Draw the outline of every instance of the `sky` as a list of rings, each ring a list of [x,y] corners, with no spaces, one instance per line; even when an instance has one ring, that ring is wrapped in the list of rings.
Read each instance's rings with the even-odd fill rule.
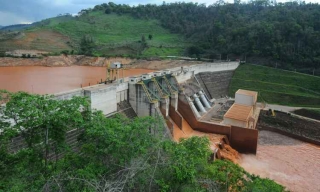
[[[0,0],[0,25],[5,26],[15,24],[26,24],[52,17],[56,16],[59,14],[67,13],[76,14],[82,9],[92,8],[96,5],[109,2],[105,0]],[[163,0],[109,0],[117,4],[127,4],[131,5],[146,4],[150,3],[153,4],[162,4]],[[207,6],[214,3],[218,0],[166,0],[165,2],[167,3],[179,1],[192,2],[205,3]],[[306,0],[306,2],[320,3],[320,0]],[[225,0],[225,2],[233,2],[233,0]],[[287,0],[277,0],[277,2],[282,2]]]

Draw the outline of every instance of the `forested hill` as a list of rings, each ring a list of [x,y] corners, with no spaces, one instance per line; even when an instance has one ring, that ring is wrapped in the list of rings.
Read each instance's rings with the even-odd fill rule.
[[[320,74],[320,5],[293,2],[283,3],[271,3],[267,0],[258,0],[247,3],[241,3],[237,0],[234,4],[226,4],[221,0],[217,3],[207,6],[195,3],[174,3],[158,5],[149,4],[136,6],[120,5],[111,2],[98,5],[91,9],[81,10],[76,18],[69,15],[44,20],[31,25],[22,35],[18,33],[1,35],[0,30],[0,50],[21,48],[41,49],[52,52],[68,49],[74,53],[102,56],[108,56],[112,55],[148,57],[161,56],[188,56],[215,59],[241,59],[253,63],[259,63],[302,72]],[[15,35],[19,36],[8,40]]]
[[[191,54],[198,54],[203,57],[219,58],[221,53],[223,59],[232,58],[247,58],[252,61],[259,62],[266,64],[275,64],[277,61],[280,67],[296,69],[309,69],[320,68],[320,6],[317,4],[309,4],[293,2],[285,3],[271,4],[270,1],[259,0],[246,4],[239,3],[239,1],[234,4],[225,4],[222,2],[208,6],[202,4],[186,3],[175,3],[158,5],[140,5],[136,7],[130,7],[126,5],[117,5],[113,3],[99,5],[94,8],[96,10],[105,10],[106,15],[114,12],[118,14],[130,14],[136,18],[147,19],[155,19],[160,20],[162,26],[170,30],[171,32],[183,34],[187,39],[194,41],[194,46],[190,47],[188,53]],[[84,9],[81,13],[86,13]]]

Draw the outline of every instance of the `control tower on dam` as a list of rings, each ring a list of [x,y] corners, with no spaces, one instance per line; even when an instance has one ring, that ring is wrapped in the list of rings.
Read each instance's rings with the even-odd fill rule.
[[[192,129],[197,131],[224,136],[225,143],[230,143],[231,146],[241,152],[252,153],[256,153],[258,131],[255,128],[256,119],[255,118],[256,111],[254,106],[241,107],[237,106],[233,107],[235,100],[227,97],[227,90],[234,71],[238,66],[239,62],[223,62],[219,63],[209,63],[178,67],[139,75],[132,77],[121,79],[109,84],[102,84],[88,87],[64,93],[56,94],[57,99],[67,99],[75,95],[80,96],[87,96],[91,102],[91,108],[101,110],[107,117],[117,113],[121,113],[130,118],[137,116],[150,116],[159,117],[164,120],[164,125],[174,138],[179,130],[184,132],[183,124],[188,123]],[[240,109],[246,109],[246,113],[243,121],[237,120],[231,115],[229,119],[225,119],[224,115],[228,112],[229,108],[235,110]],[[227,114],[234,114],[232,112]]]

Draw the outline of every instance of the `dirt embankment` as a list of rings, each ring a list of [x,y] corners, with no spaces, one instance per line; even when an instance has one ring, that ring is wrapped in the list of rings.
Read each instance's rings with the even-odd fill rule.
[[[68,56],[62,55],[58,56],[50,56],[42,58],[18,58],[6,57],[0,58],[0,67],[19,66],[46,66],[51,67],[70,66],[74,65],[83,66],[106,66],[108,63],[118,61],[123,63],[124,64],[128,64],[132,62],[134,60],[123,58],[114,58],[94,57],[90,57],[78,55],[70,55]]]
[[[258,125],[257,124],[258,129],[263,130],[273,130],[271,129],[279,130],[290,137],[299,138],[302,140],[316,144],[320,143],[320,123],[315,121],[312,121],[305,119],[293,116],[288,113],[281,112],[279,111],[275,112],[275,117],[271,116],[268,112],[269,111],[261,111],[260,113]]]
[[[50,56],[42,58],[18,58],[6,57],[0,58],[0,67],[25,66],[40,66],[57,67],[77,65],[80,66],[100,66],[98,67],[105,66],[112,62],[120,62],[126,65],[127,68],[131,68],[148,69],[158,70],[176,67],[192,65],[197,64],[203,62],[194,61],[172,60],[156,60],[150,61],[144,60],[140,60],[125,58],[112,58],[96,57],[92,57],[77,55],[69,55],[67,56],[63,55],[58,56]]]

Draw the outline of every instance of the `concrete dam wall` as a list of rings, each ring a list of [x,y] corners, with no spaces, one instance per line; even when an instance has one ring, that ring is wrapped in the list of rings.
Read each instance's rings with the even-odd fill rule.
[[[225,96],[228,95],[228,90],[234,71],[232,70],[227,70],[229,71],[211,72],[202,72],[195,75],[201,86],[207,95],[210,99],[216,98],[220,98]]]
[[[119,79],[115,82],[110,84],[102,84],[83,88],[61,93],[55,94],[56,99],[69,99],[75,96],[85,96],[89,98],[92,110],[100,110],[107,116],[111,116],[117,113],[121,113],[130,118],[138,116],[149,116],[160,117],[167,132],[170,132],[172,136],[175,125],[181,130],[184,119],[188,122],[193,129],[207,133],[219,134],[224,135],[229,139],[231,146],[241,152],[252,153],[256,153],[258,130],[252,130],[225,125],[221,123],[209,122],[203,120],[204,116],[210,112],[208,111],[214,110],[216,105],[209,100],[213,99],[217,99],[227,95],[228,88],[233,72],[238,66],[239,62],[224,62],[222,63],[211,63],[201,64],[185,67],[180,67],[159,71],[149,73],[123,79]]]
[[[86,87],[55,94],[56,99],[69,99],[75,96],[85,96],[89,98],[91,102],[91,109],[101,110],[106,115],[117,113],[118,109],[117,105],[123,101],[129,101],[132,107],[138,116],[152,115],[152,110],[150,110],[150,102],[148,94],[150,94],[150,98],[155,101],[151,105],[156,107],[163,106],[166,102],[164,98],[162,98],[163,94],[169,95],[172,103],[177,109],[177,102],[173,99],[175,94],[171,94],[171,92],[178,91],[178,84],[182,83],[202,73],[206,74],[210,73],[214,76],[221,74],[227,74],[219,77],[229,79],[229,77],[239,64],[238,62],[222,62],[220,63],[211,63],[201,64],[185,67],[178,67],[161,71],[158,72],[159,77],[161,77],[161,73],[171,73],[171,77],[167,77],[167,80],[159,78],[156,83],[154,81],[146,82],[147,86],[142,86],[136,83],[142,80],[140,76],[129,78],[120,79],[116,82],[111,84],[103,84]],[[218,90],[226,89],[220,92],[222,93],[226,92],[228,86],[225,82],[223,88],[215,89]],[[214,77],[211,77],[211,85],[218,79]],[[149,73],[151,79],[157,72]],[[220,93],[213,94],[214,91],[210,91],[212,95],[219,95]],[[210,90],[215,88],[213,86],[208,86]],[[148,89],[148,93],[146,94],[144,87]],[[130,84],[130,80],[134,80],[136,81]],[[167,100],[167,107],[169,112],[168,104]],[[210,83],[209,80],[206,84]],[[209,96],[208,92],[206,95]],[[158,89],[159,86],[161,90]],[[146,110],[150,112],[145,112]]]
[[[221,134],[227,136],[231,146],[241,152],[248,153],[256,153],[257,145],[258,131],[256,130],[226,125],[220,122],[207,122],[204,117],[215,105],[208,100],[218,100],[222,97],[224,98],[228,93],[228,89],[234,70],[240,65],[236,62],[225,62],[223,63],[212,63],[202,64],[186,67],[179,67],[150,73],[121,80],[122,82],[105,85],[101,85],[84,88],[83,89],[57,95],[60,99],[65,99],[74,95],[79,95],[88,96],[91,101],[91,108],[101,110],[107,115],[114,114],[121,111],[125,108],[130,109],[132,115],[124,115],[129,116],[161,116],[166,124],[168,130],[173,133],[174,124],[181,129],[183,118],[187,121],[193,129],[208,133]],[[122,109],[117,108],[122,102],[126,103]],[[196,97],[194,101],[188,101],[191,97]]]

